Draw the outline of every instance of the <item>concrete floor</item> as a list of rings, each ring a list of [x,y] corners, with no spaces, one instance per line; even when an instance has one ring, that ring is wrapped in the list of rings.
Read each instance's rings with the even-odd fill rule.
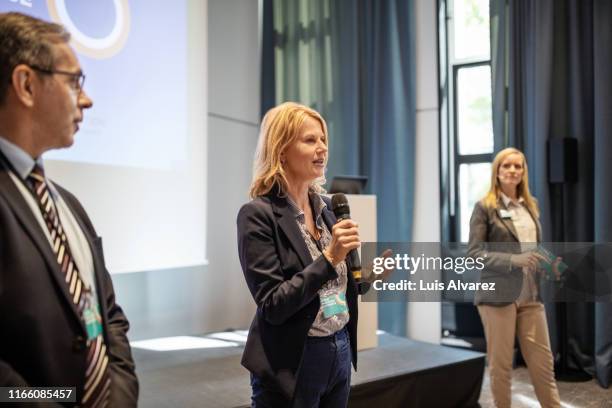
[[[594,379],[587,382],[578,382],[574,383],[566,382],[559,382],[557,383],[563,408],[612,408],[612,387],[608,389],[602,388]],[[540,407],[532,385],[530,381],[529,374],[526,367],[519,367],[513,371],[512,386],[512,408],[535,408]],[[486,368],[482,391],[480,397],[479,402],[483,408],[494,407],[493,400],[490,389],[488,368]]]

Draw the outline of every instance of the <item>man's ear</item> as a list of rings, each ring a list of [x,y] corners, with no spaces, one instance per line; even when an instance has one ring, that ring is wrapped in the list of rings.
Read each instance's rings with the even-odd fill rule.
[[[36,88],[41,83],[34,78],[35,74],[31,68],[24,64],[20,64],[15,67],[12,74],[11,79],[10,89],[12,89],[17,99],[23,104],[28,107],[32,107],[34,104],[34,96],[37,90]]]

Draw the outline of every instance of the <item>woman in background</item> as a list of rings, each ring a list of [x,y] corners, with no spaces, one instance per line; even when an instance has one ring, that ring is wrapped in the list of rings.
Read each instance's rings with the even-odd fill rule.
[[[529,192],[527,165],[524,154],[515,148],[507,148],[497,154],[492,164],[491,184],[488,194],[476,204],[471,217],[468,252],[471,257],[484,257],[485,265],[481,275],[481,282],[496,282],[496,291],[477,291],[475,299],[485,332],[491,388],[496,406],[502,408],[511,407],[511,377],[515,336],[517,336],[539,402],[545,408],[561,406],[554,375],[553,359],[544,307],[540,299],[536,277],[539,262],[546,259],[536,252],[537,243],[541,242],[541,231],[538,204]]]

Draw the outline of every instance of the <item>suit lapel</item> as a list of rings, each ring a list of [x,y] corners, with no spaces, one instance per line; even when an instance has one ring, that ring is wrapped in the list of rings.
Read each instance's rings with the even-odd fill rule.
[[[274,212],[278,218],[278,222],[279,226],[283,231],[287,237],[293,248],[296,252],[304,268],[312,262],[312,258],[305,243],[300,230],[297,224],[296,218],[294,213],[286,199],[281,197],[271,197],[271,201]]]
[[[4,196],[16,217],[23,226],[25,231],[30,237],[39,251],[46,263],[49,271],[54,279],[64,299],[69,305],[82,328],[85,332],[85,327],[69,292],[68,286],[65,282],[65,277],[61,270],[46,236],[42,230],[40,225],[19,190],[15,185],[9,174],[9,170],[1,159],[0,162],[0,193]]]
[[[514,226],[514,224],[511,218],[506,218],[502,217],[502,211],[508,211],[506,207],[504,206],[502,201],[501,206],[496,207],[495,211],[498,217],[501,222],[508,230],[517,242],[521,242],[520,241],[518,237],[518,234]]]
[[[335,216],[331,210],[330,211],[326,205],[322,212],[322,215],[323,219],[329,230],[331,233],[334,223],[335,225],[336,220]]]
[[[72,214],[77,221],[82,232],[86,239],[91,252],[94,270],[94,277],[98,301],[103,322],[103,327],[108,328],[106,304],[106,300],[102,291],[102,284],[101,280],[102,272],[105,268],[103,255],[101,252],[101,238],[94,236],[91,230],[84,222],[85,214],[82,213],[72,200],[70,196],[66,194],[65,190],[58,185],[54,184]],[[104,336],[106,337],[107,331],[103,330]]]
[[[303,267],[312,263],[312,258],[300,231],[296,221],[295,216],[286,199],[275,196],[271,196],[271,200],[273,211],[278,218],[278,222],[279,226],[283,231],[289,240],[292,246],[298,255]],[[336,220],[335,216],[332,211],[328,209],[327,204],[322,212],[322,217],[330,232],[335,224]],[[350,266],[347,258],[347,266],[348,270],[347,278],[349,282],[347,286],[347,290],[351,295],[347,294],[348,299],[353,299],[356,295],[356,285],[353,277],[350,271]]]
[[[541,242],[542,238],[541,237],[541,225],[539,220],[532,212],[527,205],[525,207],[530,215],[535,224],[536,228],[537,238],[536,238],[538,243]]]
[[[501,221],[506,227],[515,239],[519,242],[518,234],[514,226],[513,221],[509,218],[503,218],[501,214],[502,209],[507,211],[507,208],[504,204],[501,198],[498,203],[498,208],[495,210],[498,216]],[[534,222],[536,228],[536,232],[537,242],[541,242],[541,225],[538,218],[531,211],[528,206],[524,206]]]

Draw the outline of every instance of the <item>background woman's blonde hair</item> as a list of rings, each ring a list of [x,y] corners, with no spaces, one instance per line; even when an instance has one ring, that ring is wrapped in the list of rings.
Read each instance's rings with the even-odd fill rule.
[[[281,194],[287,194],[287,182],[285,170],[281,161],[281,155],[285,152],[289,145],[295,141],[299,134],[302,124],[308,116],[320,122],[325,138],[325,143],[328,144],[328,135],[326,123],[319,113],[309,107],[293,102],[285,102],[269,110],[264,117],[261,124],[259,137],[255,154],[253,169],[253,178],[250,189],[249,196],[253,198],[264,195],[271,191],[276,186]],[[313,191],[319,193],[324,192],[322,186],[325,182],[325,178],[321,177],[313,182],[309,188]]]
[[[513,147],[509,147],[500,151],[495,157],[492,164],[492,169],[490,189],[482,201],[485,207],[492,208],[497,208],[502,191],[498,177],[500,167],[503,161],[511,154],[519,154],[522,160],[524,169],[521,182],[517,185],[517,197],[521,198],[522,197],[529,210],[537,217],[539,217],[539,210],[536,201],[530,192],[528,184],[528,171],[526,159],[523,153],[519,150]]]

